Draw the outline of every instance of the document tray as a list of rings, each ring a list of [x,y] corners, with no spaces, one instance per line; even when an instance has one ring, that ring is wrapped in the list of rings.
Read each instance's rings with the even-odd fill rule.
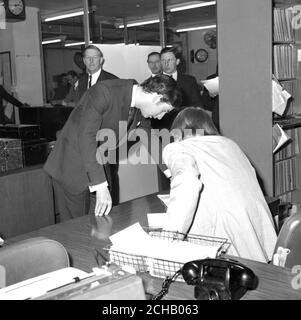
[[[114,263],[120,266],[125,266],[125,265],[133,267],[137,272],[149,272],[153,276],[164,278],[167,276],[171,276],[182,267],[183,263],[160,259],[148,256],[129,254],[124,252],[113,250],[109,248],[103,248],[108,251],[110,262]],[[212,237],[192,234],[186,235],[182,233],[169,231],[160,229],[155,229],[143,228],[151,237],[169,241],[185,241],[205,246],[215,246],[217,250],[216,258],[225,255],[231,244],[224,238]],[[183,281],[182,276],[177,279]]]

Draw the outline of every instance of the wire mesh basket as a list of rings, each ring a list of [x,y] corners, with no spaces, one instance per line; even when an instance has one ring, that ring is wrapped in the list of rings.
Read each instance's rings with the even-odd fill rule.
[[[183,266],[183,263],[156,258],[150,256],[125,253],[120,251],[113,250],[110,248],[103,248],[108,251],[110,262],[122,266],[130,266],[139,272],[148,272],[153,276],[164,278],[172,275]],[[220,257],[226,253],[231,245],[226,238],[213,237],[200,235],[186,234],[159,229],[143,228],[151,237],[172,242],[181,241],[185,241],[196,244],[208,246],[216,247],[216,257],[214,258]],[[180,276],[177,281],[184,281]]]

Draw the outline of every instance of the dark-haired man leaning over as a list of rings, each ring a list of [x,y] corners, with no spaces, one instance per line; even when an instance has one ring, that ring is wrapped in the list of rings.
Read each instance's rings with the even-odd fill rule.
[[[127,121],[134,119],[129,129],[136,128],[140,124],[147,127],[149,125],[145,118],[160,118],[173,109],[181,105],[181,94],[174,80],[166,75],[160,75],[147,80],[140,85],[136,84],[135,80],[109,80],[97,83],[87,91],[69,117],[44,167],[47,173],[52,177],[59,188],[61,196],[59,201],[61,201],[60,208],[61,221],[87,214],[89,210],[89,192],[96,192],[95,216],[106,215],[110,212],[112,205],[112,200],[110,192],[110,179],[105,167],[98,162],[96,158],[97,145],[96,136],[99,129],[109,129],[113,131],[118,139],[119,121]],[[119,143],[117,138],[116,147]]]

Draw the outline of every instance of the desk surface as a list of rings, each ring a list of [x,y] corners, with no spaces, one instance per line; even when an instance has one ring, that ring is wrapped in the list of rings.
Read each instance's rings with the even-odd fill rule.
[[[97,223],[94,216],[85,216],[47,227],[22,235],[12,238],[6,240],[5,245],[9,244],[32,237],[41,236],[47,237],[58,241],[64,245],[70,255],[72,266],[83,270],[90,273],[93,267],[97,267],[97,263],[95,257],[95,246],[100,247],[104,243],[99,238],[109,232],[112,234],[134,223],[139,222],[142,226],[147,226],[147,218],[146,214],[152,212],[164,212],[164,207],[156,195],[148,195],[148,196],[129,201],[119,205],[113,208],[106,223],[98,223],[98,238],[91,237],[91,233],[92,227]],[[288,300],[295,299],[301,300],[301,289],[295,291],[291,285],[293,275],[289,269],[274,266],[258,262],[234,257],[238,260],[253,270],[259,279],[259,284],[256,290],[247,292],[242,299],[284,299]],[[183,283],[178,282],[171,285],[167,299],[193,299],[194,295],[194,288]],[[162,279],[154,278],[148,275],[143,275],[146,287],[146,292],[155,294],[160,291],[162,283]]]

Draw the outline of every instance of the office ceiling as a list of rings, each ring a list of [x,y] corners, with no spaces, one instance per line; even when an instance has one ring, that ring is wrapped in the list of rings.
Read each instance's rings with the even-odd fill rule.
[[[124,40],[124,30],[115,28],[117,23],[122,23],[124,18],[128,21],[133,20],[137,20],[147,17],[158,17],[158,0],[89,0],[89,7],[93,9],[93,13],[89,14],[90,22],[90,36],[93,41],[106,43],[119,42]],[[199,8],[171,13],[165,10],[165,25],[167,33],[167,42],[178,35],[174,32],[177,28],[182,27],[215,23],[216,17],[216,6],[208,6]],[[83,41],[83,22],[82,17],[72,18],[42,23],[42,35],[43,39],[54,37],[61,35],[66,37],[67,41]],[[42,17],[58,13],[83,7],[83,0],[53,0],[49,1],[43,0],[26,0],[26,5],[39,8]],[[128,28],[128,34],[129,42],[138,42],[142,44],[159,44],[160,40],[159,31],[159,24],[153,24],[144,26]],[[190,2],[189,0],[164,0],[165,9],[172,5]],[[198,1],[193,2],[207,2],[210,0]]]

